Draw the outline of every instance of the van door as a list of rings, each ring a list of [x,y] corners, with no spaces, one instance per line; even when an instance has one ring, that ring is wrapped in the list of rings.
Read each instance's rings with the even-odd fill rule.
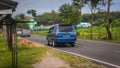
[[[51,41],[52,41],[53,37],[54,27],[51,27],[49,30],[47,37],[48,40]]]

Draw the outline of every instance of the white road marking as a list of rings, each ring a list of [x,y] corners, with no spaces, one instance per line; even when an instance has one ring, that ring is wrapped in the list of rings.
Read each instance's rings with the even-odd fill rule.
[[[120,54],[120,51],[113,51],[115,52]]]

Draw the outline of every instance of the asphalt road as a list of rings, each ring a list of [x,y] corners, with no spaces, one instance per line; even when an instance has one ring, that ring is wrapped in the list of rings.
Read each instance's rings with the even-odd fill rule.
[[[82,40],[78,39],[76,42],[75,47],[71,47],[65,46],[67,47],[63,47],[59,46],[54,48],[70,53],[80,56],[90,59],[107,64],[117,68],[120,68],[120,44],[116,44],[112,43],[102,42],[87,40]],[[25,38],[32,41],[43,44],[43,45],[47,45],[47,42],[45,37],[35,36],[34,35],[30,37],[23,37]],[[52,47],[51,45],[50,47]]]

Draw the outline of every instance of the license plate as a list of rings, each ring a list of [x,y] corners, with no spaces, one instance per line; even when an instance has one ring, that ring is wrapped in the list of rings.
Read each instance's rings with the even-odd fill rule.
[[[63,37],[70,37],[70,35],[63,35]]]

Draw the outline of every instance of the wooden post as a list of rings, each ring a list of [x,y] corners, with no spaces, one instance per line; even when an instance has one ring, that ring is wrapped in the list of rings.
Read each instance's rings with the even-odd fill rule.
[[[5,26],[8,26],[5,28],[7,28],[6,32],[7,30],[7,38],[8,46],[11,51],[12,57],[12,67],[14,68],[18,68],[18,62],[17,49],[18,51],[17,46],[17,41],[16,28],[16,23],[11,23]]]
[[[14,65],[13,63],[14,67],[14,68],[18,68],[18,59],[17,61],[18,57],[18,54],[17,56],[18,51],[17,46],[17,41],[16,28],[16,23],[15,23],[11,25],[12,27],[12,34],[13,46],[13,59]]]

